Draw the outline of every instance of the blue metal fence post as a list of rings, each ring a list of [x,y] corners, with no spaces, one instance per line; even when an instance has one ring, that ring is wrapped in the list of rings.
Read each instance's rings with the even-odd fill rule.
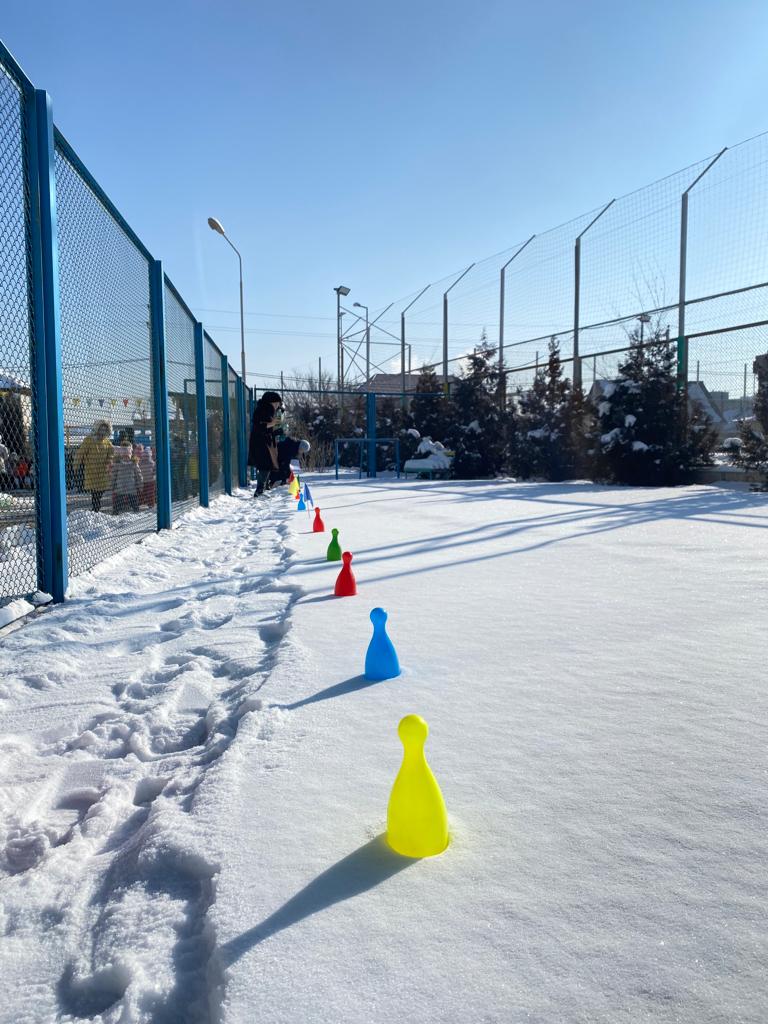
[[[202,323],[196,322],[194,329],[196,386],[197,401],[199,497],[201,507],[208,507],[209,503],[208,445],[205,379],[206,375],[204,341],[204,329]]]
[[[250,440],[250,433],[255,405],[255,388],[247,388],[248,400],[247,406],[246,429],[246,462],[247,460],[248,448]],[[250,467],[246,467],[251,469],[249,476],[251,482],[255,476],[255,470]]]
[[[368,441],[367,446],[368,463],[367,476],[376,478],[376,394],[369,392],[366,395],[366,406],[367,414],[366,433]]]
[[[36,475],[36,487],[40,528],[38,570],[38,586],[57,602],[64,601],[68,578],[66,486],[64,456],[64,433],[58,247],[55,175],[55,150],[51,101],[45,91],[27,89],[25,95],[25,141],[30,193],[31,215],[32,294],[34,341],[33,370],[35,378],[36,410],[38,445]]]
[[[155,421],[157,520],[158,530],[171,528],[171,468],[166,364],[164,278],[161,260],[154,260],[150,267],[150,299],[152,350],[152,369]]]
[[[238,377],[236,388],[237,403],[238,425],[237,438],[238,436],[238,461],[239,487],[247,487],[246,468],[245,416],[245,404],[244,387],[242,382]]]
[[[223,412],[223,455],[224,477],[224,487],[227,494],[232,494],[231,451],[229,404],[229,369],[227,357],[222,354],[221,361]]]

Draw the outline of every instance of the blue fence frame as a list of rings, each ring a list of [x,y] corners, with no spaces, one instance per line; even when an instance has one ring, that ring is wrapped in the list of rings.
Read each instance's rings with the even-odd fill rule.
[[[65,429],[57,193],[55,157],[61,153],[134,246],[149,261],[150,329],[148,356],[151,365],[157,530],[171,528],[173,517],[171,498],[171,440],[165,327],[164,276],[162,265],[146,248],[55,126],[51,101],[46,92],[35,88],[7,49],[0,42],[0,67],[16,84],[24,99],[24,114],[21,128],[30,212],[27,239],[30,369],[33,386],[31,406],[32,431],[37,440],[35,451],[35,506],[38,526],[36,541],[38,589],[51,595],[56,603],[64,600],[70,577],[68,553],[67,444]],[[222,370],[223,463],[226,494],[247,483],[247,432],[253,395],[218,348]],[[195,321],[194,334],[195,414],[184,427],[197,433],[189,450],[193,453],[201,507],[209,504],[205,339],[204,325]],[[0,604],[28,594],[28,588],[3,579]],[[231,423],[229,389],[234,374],[237,416]],[[230,453],[233,439],[237,450],[237,480],[233,480]]]

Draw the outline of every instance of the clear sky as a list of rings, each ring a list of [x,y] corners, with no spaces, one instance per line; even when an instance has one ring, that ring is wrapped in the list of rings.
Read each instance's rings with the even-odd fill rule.
[[[236,366],[240,366],[235,255],[205,224],[209,214],[219,218],[244,255],[249,369],[273,372],[316,364],[318,355],[335,368],[334,284],[347,284],[354,298],[377,309],[471,262],[507,247],[768,127],[768,5],[761,0],[653,0],[643,3],[487,0],[285,0],[281,3],[230,0],[9,1],[3,5],[2,39],[37,86],[50,91],[57,124]]]

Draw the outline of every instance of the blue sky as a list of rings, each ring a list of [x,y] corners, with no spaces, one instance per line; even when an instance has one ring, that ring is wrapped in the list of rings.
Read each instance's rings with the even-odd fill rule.
[[[627,4],[552,0],[526,5],[498,0],[281,3],[132,0],[129,4],[38,0],[34,7],[18,2],[4,5],[3,40],[35,83],[51,93],[57,124],[220,344],[239,366],[236,259],[224,242],[206,227],[207,215],[218,216],[244,254],[249,368],[276,373],[323,360],[334,367],[334,284],[349,284],[353,298],[378,309],[444,275],[766,128],[768,5],[750,0]]]

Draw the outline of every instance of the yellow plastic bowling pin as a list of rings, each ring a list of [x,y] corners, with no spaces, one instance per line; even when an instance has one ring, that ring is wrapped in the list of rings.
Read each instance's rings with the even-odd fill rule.
[[[424,749],[429,730],[425,719],[412,713],[401,720],[398,727],[398,734],[404,748],[404,758],[390,795],[387,816],[387,841],[391,848],[401,855],[417,858],[439,855],[447,848],[449,840],[446,808],[440,788],[426,760]]]
[[[289,483],[289,493],[291,496],[295,496],[299,489],[299,485],[298,481],[296,477]]]

